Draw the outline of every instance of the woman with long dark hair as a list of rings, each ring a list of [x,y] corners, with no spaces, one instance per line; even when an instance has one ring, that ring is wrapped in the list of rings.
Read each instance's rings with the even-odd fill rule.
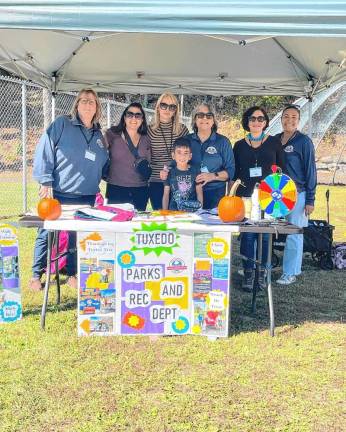
[[[126,107],[117,126],[112,127],[106,131],[105,136],[109,148],[110,160],[110,168],[107,180],[106,197],[109,203],[132,203],[137,210],[145,211],[148,201],[148,178],[144,178],[136,167],[136,159],[144,159],[150,162],[151,154],[150,139],[147,133],[147,125],[145,113],[140,103],[134,102]]]

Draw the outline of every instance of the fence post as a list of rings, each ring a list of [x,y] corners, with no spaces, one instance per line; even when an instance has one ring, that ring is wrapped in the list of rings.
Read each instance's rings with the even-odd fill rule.
[[[109,129],[111,126],[111,113],[110,102],[111,101],[107,100],[107,128]]]
[[[22,173],[23,177],[22,181],[23,189],[23,213],[27,213],[27,204],[28,200],[27,193],[27,115],[26,104],[27,94],[25,81],[22,85]]]

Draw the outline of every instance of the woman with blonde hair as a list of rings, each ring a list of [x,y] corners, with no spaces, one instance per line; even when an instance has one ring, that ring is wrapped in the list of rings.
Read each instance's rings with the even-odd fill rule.
[[[153,210],[162,209],[162,200],[164,188],[164,184],[160,176],[160,171],[164,170],[168,170],[169,166],[172,161],[172,150],[175,140],[188,134],[189,132],[186,126],[180,122],[180,113],[178,101],[175,95],[168,93],[164,93],[159,98],[155,107],[155,116],[152,125],[148,127],[148,132],[151,142],[151,159],[152,175],[149,184],[149,197]]]
[[[99,123],[101,115],[101,105],[95,90],[85,88],[81,90],[76,97],[70,116],[61,116],[55,119],[42,136],[37,146],[34,159],[33,176],[40,186],[39,193],[40,198],[52,196],[59,200],[61,204],[85,204],[94,205],[96,195],[99,191],[99,184],[108,166],[108,152],[105,146]],[[46,266],[47,259],[47,230],[40,229],[35,243],[34,258],[30,288],[34,290],[42,289],[40,279]],[[67,256],[67,266],[68,284],[73,287],[77,287],[77,260],[76,253],[70,252]],[[74,251],[76,240],[75,233],[70,233],[68,249]]]

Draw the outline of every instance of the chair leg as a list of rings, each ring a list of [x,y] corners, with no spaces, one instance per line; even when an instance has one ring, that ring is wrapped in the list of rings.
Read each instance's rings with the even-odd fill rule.
[[[52,231],[48,231],[47,248],[47,264],[46,279],[44,291],[44,295],[41,313],[41,329],[44,330],[45,328],[45,321],[48,301],[48,297],[50,284],[51,264],[52,249],[54,232]]]
[[[61,293],[60,284],[59,267],[58,258],[57,258],[59,255],[59,241],[60,231],[57,231],[55,236],[54,239],[55,239],[56,253],[55,269],[56,283],[56,290],[57,288],[56,297],[56,304],[59,305],[61,301]]]

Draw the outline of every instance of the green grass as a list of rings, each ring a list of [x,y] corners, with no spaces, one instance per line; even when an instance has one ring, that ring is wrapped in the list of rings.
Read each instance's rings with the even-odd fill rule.
[[[345,410],[345,351],[346,329],[344,323],[346,306],[345,271],[320,271],[309,258],[304,261],[304,273],[297,284],[286,287],[273,286],[276,317],[276,337],[270,338],[268,331],[268,311],[265,297],[259,297],[256,317],[250,313],[251,296],[238,290],[240,279],[235,270],[233,275],[231,337],[213,342],[203,338],[189,336],[160,338],[156,341],[141,337],[76,338],[76,293],[63,285],[62,306],[54,306],[54,284],[52,289],[46,331],[39,331],[39,317],[42,294],[29,292],[26,288],[29,279],[35,230],[20,229],[20,263],[23,291],[24,319],[18,323],[0,326],[0,432],[72,431],[92,432],[105,431],[161,432],[280,431],[346,431]],[[346,229],[345,202],[345,188],[331,188],[331,222],[337,224],[336,237],[340,241]],[[325,218],[323,194],[325,188],[319,188],[316,217]]]

